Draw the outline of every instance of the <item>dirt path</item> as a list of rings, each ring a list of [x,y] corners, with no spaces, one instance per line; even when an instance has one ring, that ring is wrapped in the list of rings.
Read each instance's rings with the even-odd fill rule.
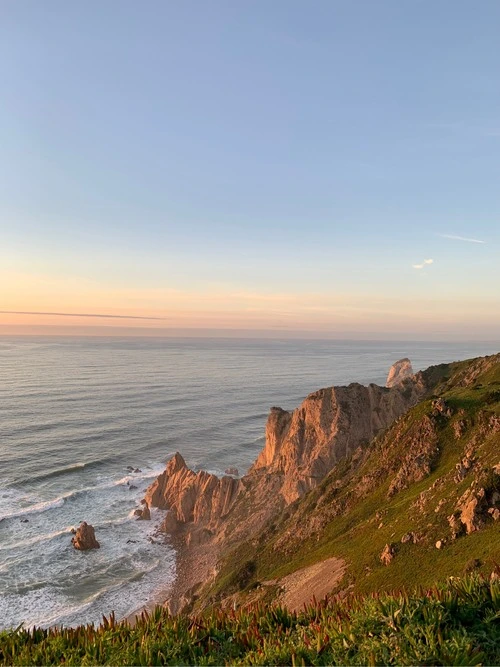
[[[284,593],[279,597],[280,602],[293,611],[300,611],[305,603],[309,603],[313,596],[319,601],[329,594],[336,585],[343,577],[347,567],[345,562],[341,559],[333,557],[324,561],[302,569],[295,572],[279,580],[279,585],[284,588]]]

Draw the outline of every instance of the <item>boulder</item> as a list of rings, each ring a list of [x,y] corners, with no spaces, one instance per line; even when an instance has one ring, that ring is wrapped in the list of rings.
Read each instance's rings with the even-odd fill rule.
[[[500,510],[497,508],[496,508],[493,507],[488,509],[488,514],[490,514],[494,521],[496,521],[500,520]]]
[[[486,493],[483,487],[478,489],[469,489],[462,497],[459,502],[460,520],[465,527],[467,535],[476,531],[483,527],[486,502]]]
[[[432,408],[434,416],[442,416],[448,418],[452,416],[453,412],[451,408],[444,399],[440,397],[432,401]]]
[[[380,556],[380,559],[384,565],[388,566],[394,558],[396,552],[395,551],[394,545],[390,544],[386,544]]]
[[[411,362],[409,358],[404,358],[395,362],[390,368],[386,382],[386,387],[391,388],[409,378],[413,377],[414,374]]]
[[[80,525],[71,541],[75,549],[80,550],[87,550],[100,548],[100,543],[96,540],[94,527],[84,521]]]
[[[234,476],[238,476],[239,474],[239,472],[237,468],[235,467],[229,467],[225,470],[225,474]]]
[[[149,506],[147,502],[143,504],[143,508],[139,510],[136,510],[136,515],[138,516],[138,520],[151,520],[151,515],[150,511]]]

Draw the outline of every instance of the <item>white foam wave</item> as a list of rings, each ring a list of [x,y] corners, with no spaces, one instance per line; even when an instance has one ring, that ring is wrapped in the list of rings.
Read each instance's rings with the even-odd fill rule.
[[[34,537],[27,539],[18,541],[6,546],[0,546],[0,551],[14,550],[14,549],[32,546],[39,543],[49,541],[54,539],[62,535],[71,533],[73,527],[70,526],[63,529],[49,533],[38,535]]]
[[[69,499],[82,495],[106,490],[121,486],[126,486],[134,481],[134,486],[141,481],[157,477],[161,471],[149,471],[151,472],[126,475],[118,480],[109,481],[95,486],[86,487],[65,493],[53,499],[39,502],[29,506],[11,511],[0,515],[0,522],[3,520],[17,518],[30,514],[39,513],[60,507]]]
[[[54,499],[37,503],[33,505],[4,514],[0,516],[0,521],[24,516],[28,514],[39,513],[47,511],[55,508],[60,507],[64,504],[66,498],[73,494],[64,494],[64,495]]]

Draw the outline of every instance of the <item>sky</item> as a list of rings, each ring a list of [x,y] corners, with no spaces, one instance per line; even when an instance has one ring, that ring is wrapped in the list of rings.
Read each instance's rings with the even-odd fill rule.
[[[87,0],[83,3],[52,0],[1,0],[0,13],[0,333],[197,334],[379,338],[500,340],[500,3],[496,0],[393,0],[196,0]]]

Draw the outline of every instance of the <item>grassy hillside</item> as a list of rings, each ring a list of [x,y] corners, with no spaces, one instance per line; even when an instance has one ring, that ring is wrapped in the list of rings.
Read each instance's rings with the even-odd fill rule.
[[[412,409],[366,448],[357,450],[352,457],[339,463],[319,487],[291,506],[259,535],[241,545],[225,557],[218,577],[205,596],[216,602],[231,594],[244,604],[246,597],[272,599],[280,589],[268,584],[298,569],[333,556],[345,559],[348,564],[347,576],[341,585],[363,593],[417,586],[428,586],[449,576],[459,576],[472,569],[488,572],[500,561],[500,525],[487,510],[500,506],[500,458],[500,355],[436,367],[426,372],[433,381],[432,395]],[[485,494],[477,511],[477,529],[469,534],[460,519],[465,493],[472,496],[482,489]],[[392,562],[385,566],[379,557],[387,544],[393,552]],[[455,517],[455,531],[450,525],[450,517]]]
[[[22,630],[0,633],[0,665],[62,664],[69,665],[111,664],[116,665],[335,665],[377,664],[396,665],[434,664],[457,665],[500,664],[500,579],[488,581],[476,575],[450,581],[434,590],[409,595],[353,597],[310,606],[298,615],[278,607],[266,608],[263,604],[252,609],[226,612],[220,609],[197,617],[172,617],[161,607],[149,615],[144,615],[134,627],[108,619],[98,628],[91,626],[62,630]]]

